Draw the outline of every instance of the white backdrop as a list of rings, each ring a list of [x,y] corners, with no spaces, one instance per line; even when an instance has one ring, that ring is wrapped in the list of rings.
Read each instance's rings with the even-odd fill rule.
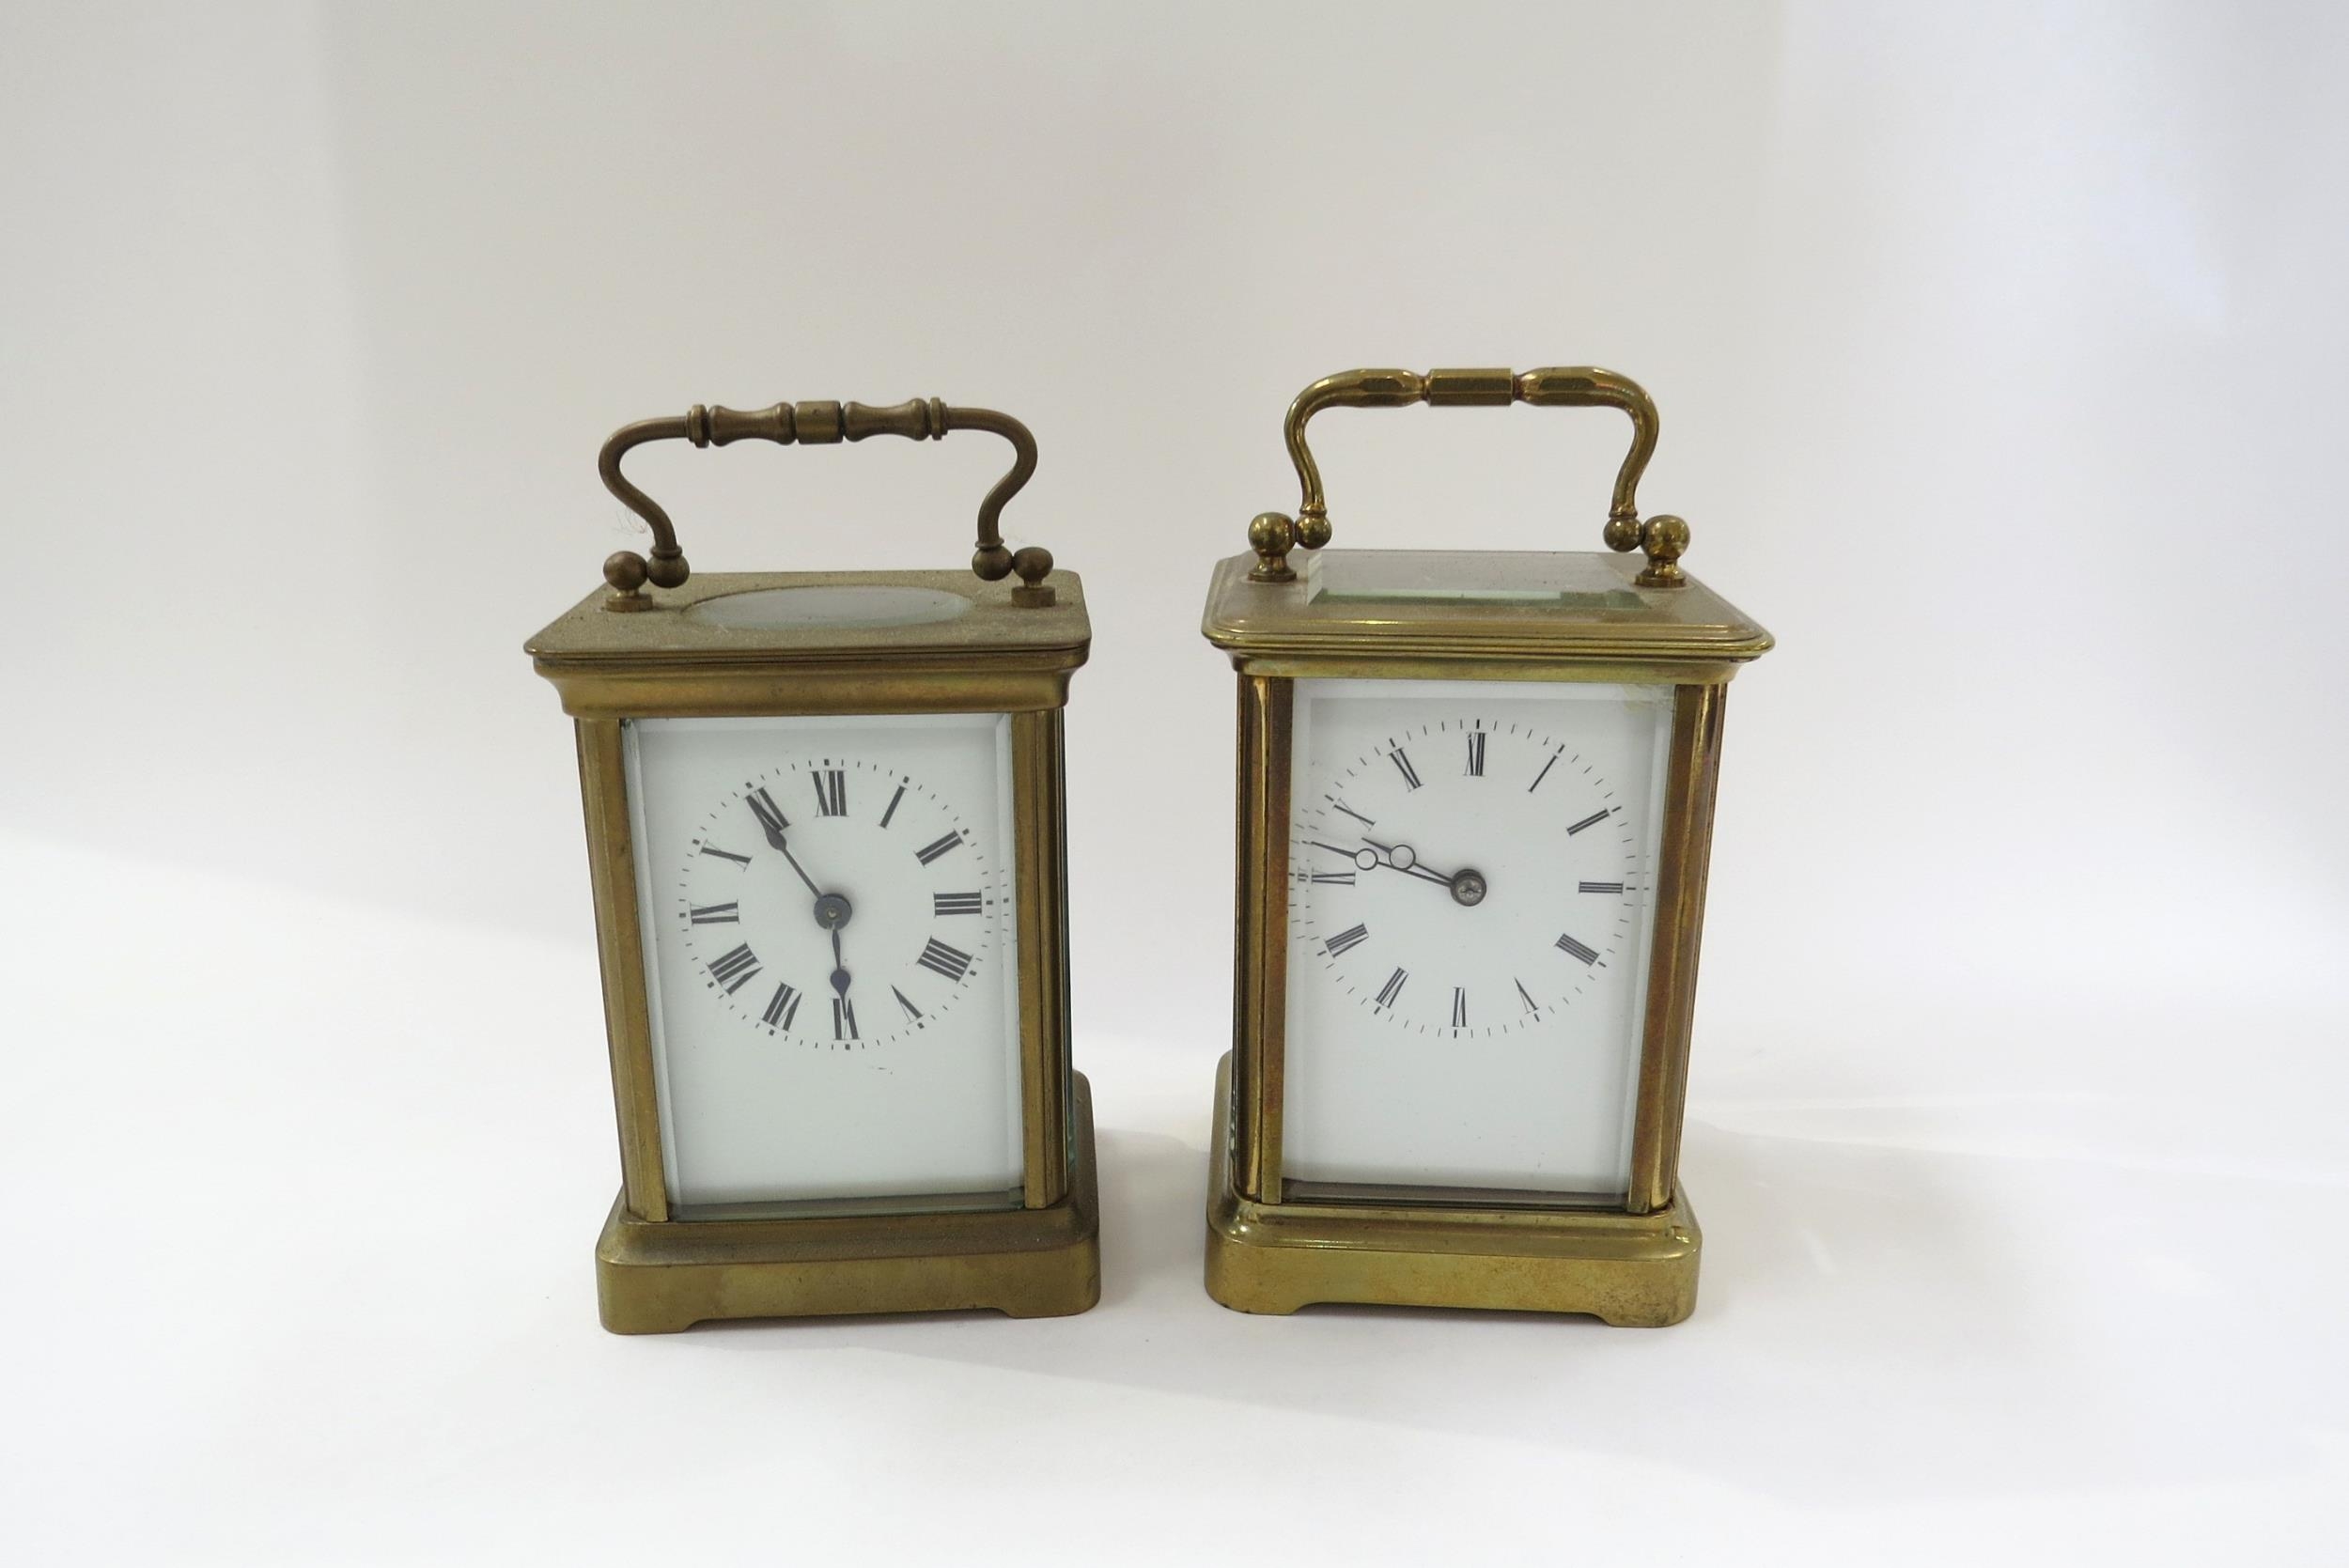
[[[0,4],[0,473],[16,585],[2,614],[15,738],[0,749],[0,978],[12,1006],[0,1068],[0,1545],[25,1561],[614,1560],[1347,1560],[1640,1556],[1710,1560],[2340,1561],[2349,1440],[2339,1331],[2348,917],[2340,450],[2349,326],[2349,23],[2326,7],[1493,7],[48,6]],[[1525,1318],[1331,1311],[1258,1321],[1216,1309],[1197,1288],[1207,1088],[1228,1028],[1230,675],[1195,631],[1206,574],[1257,510],[1295,503],[1278,420],[1299,386],[1346,365],[1581,363],[1640,377],[1666,415],[1642,501],[1692,520],[1691,567],[1781,637],[1734,690],[1685,1168],[1709,1241],[1699,1316],[1659,1335]],[[743,1326],[624,1342],[595,1328],[587,1250],[615,1179],[569,730],[519,649],[634,531],[592,466],[611,427],[695,402],[933,396],[1008,409],[1038,432],[1043,468],[1007,520],[1085,577],[1097,639],[1069,717],[1079,1048],[1104,1121],[1106,1297],[1086,1318]],[[1611,416],[1528,410],[1339,414],[1315,425],[1344,543],[1591,548],[1624,431]],[[708,569],[956,564],[999,445],[646,453],[638,466]]]

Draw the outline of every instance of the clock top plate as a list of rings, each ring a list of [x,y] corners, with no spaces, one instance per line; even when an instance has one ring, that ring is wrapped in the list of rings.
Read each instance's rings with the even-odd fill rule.
[[[1294,583],[1260,583],[1249,579],[1258,558],[1248,552],[1220,562],[1210,584],[1202,630],[1243,666],[1317,658],[1373,660],[1591,663],[1623,666],[1674,665],[1731,667],[1767,652],[1774,640],[1759,624],[1693,578],[1678,588],[1641,588],[1634,582],[1643,563],[1637,553],[1327,550],[1290,556],[1300,568]]]
[[[697,571],[677,589],[647,589],[653,608],[626,613],[604,609],[609,590],[600,587],[528,640],[525,650],[543,666],[649,662],[760,663],[871,661],[955,656],[983,660],[988,655],[1066,655],[1066,668],[1081,664],[1091,636],[1081,578],[1074,572],[1055,569],[1046,581],[1057,592],[1055,604],[1034,608],[1013,603],[1014,580],[986,582],[965,568],[898,571],[728,573]]]

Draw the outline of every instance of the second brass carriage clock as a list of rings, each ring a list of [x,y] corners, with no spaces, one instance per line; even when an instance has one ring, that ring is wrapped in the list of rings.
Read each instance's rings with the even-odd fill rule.
[[[1258,516],[1248,553],[1219,565],[1203,628],[1239,672],[1236,1032],[1217,1089],[1206,1265],[1208,1290],[1228,1307],[1273,1313],[1324,1301],[1579,1312],[1619,1324],[1669,1325],[1693,1310],[1701,1234],[1676,1176],[1684,1090],[1726,686],[1738,667],[1772,645],[1765,629],[1681,571],[1688,527],[1675,516],[1638,517],[1635,489],[1657,438],[1655,405],[1629,379],[1599,369],[1349,371],[1314,383],[1290,407],[1284,433],[1303,493],[1298,517]],[[1331,526],[1304,427],[1320,409],[1418,404],[1609,406],[1629,414],[1634,432],[1602,535],[1615,554],[1325,551]]]
[[[606,586],[531,638],[527,648],[576,726],[624,1184],[595,1251],[603,1324],[617,1332],[675,1331],[702,1319],[990,1307],[1017,1316],[1081,1312],[1098,1296],[1097,1215],[1088,1088],[1070,1069],[1062,709],[1090,638],[1080,585],[1041,550],[1003,547],[999,514],[1034,471],[1033,438],[1016,419],[931,399],[884,408],[811,401],[748,413],[714,407],[622,427],[601,451],[604,483],[652,529],[650,558],[623,551],[605,563]],[[1016,463],[981,504],[972,570],[707,574],[690,571],[666,512],[620,473],[623,456],[643,442],[831,443],[883,434],[935,440],[958,429],[991,432],[1012,442]]]

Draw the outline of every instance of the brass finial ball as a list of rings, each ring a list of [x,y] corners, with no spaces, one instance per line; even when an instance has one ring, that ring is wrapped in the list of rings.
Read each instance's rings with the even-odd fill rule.
[[[683,584],[690,578],[690,566],[680,552],[664,553],[657,547],[647,565],[648,579],[656,585],[666,588],[675,588]]]
[[[1299,545],[1309,551],[1316,551],[1327,545],[1332,536],[1331,525],[1326,516],[1309,516],[1301,517],[1296,526],[1296,538]]]
[[[1686,520],[1674,515],[1658,515],[1650,519],[1646,524],[1644,544],[1648,554],[1653,561],[1663,564],[1674,563],[1683,555],[1690,541],[1691,531]]]
[[[643,586],[648,576],[647,564],[642,556],[631,551],[620,551],[610,555],[603,565],[603,574],[608,584],[620,594],[634,594]]]
[[[1010,561],[1011,567],[1024,584],[1034,585],[1052,570],[1053,558],[1049,551],[1039,546],[1026,546],[1012,554]]]
[[[972,562],[972,572],[983,581],[995,582],[1009,574],[1012,569],[1014,558],[1012,552],[1001,543],[980,547],[974,552]]]
[[[1618,552],[1626,552],[1639,547],[1642,541],[1642,528],[1636,516],[1610,516],[1603,530],[1603,539],[1608,548]]]
[[[1250,544],[1256,553],[1268,560],[1275,559],[1286,553],[1297,541],[1296,528],[1286,515],[1276,512],[1265,512],[1252,519],[1248,531]]]

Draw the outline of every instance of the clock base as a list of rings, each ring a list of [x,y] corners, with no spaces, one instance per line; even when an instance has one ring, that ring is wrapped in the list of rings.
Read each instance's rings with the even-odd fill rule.
[[[1669,1208],[1641,1216],[1616,1211],[1315,1203],[1263,1204],[1239,1196],[1232,1181],[1232,1062],[1227,1053],[1219,1069],[1210,1158],[1206,1281],[1208,1295],[1227,1308],[1253,1313],[1286,1314],[1314,1303],[1351,1303],[1591,1314],[1618,1327],[1662,1327],[1683,1321],[1693,1311],[1702,1235],[1684,1193],[1676,1191]]]
[[[1052,1207],[866,1216],[652,1222],[638,1219],[616,1202],[595,1250],[600,1314],[604,1328],[621,1334],[677,1332],[707,1320],[992,1309],[1014,1317],[1067,1316],[1092,1308],[1099,1295],[1097,1178],[1089,1086],[1082,1074],[1073,1074],[1071,1102],[1074,1136],[1067,1196]]]

